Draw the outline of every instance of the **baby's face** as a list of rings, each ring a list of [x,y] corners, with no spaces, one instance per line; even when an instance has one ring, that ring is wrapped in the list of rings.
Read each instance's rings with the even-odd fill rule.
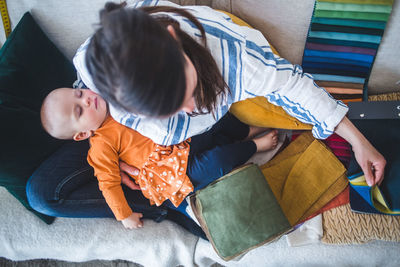
[[[108,113],[107,104],[103,98],[89,89],[59,88],[56,93],[53,100],[55,101],[57,111],[63,118],[64,121],[70,125],[72,130],[75,132],[95,131],[102,125]]]

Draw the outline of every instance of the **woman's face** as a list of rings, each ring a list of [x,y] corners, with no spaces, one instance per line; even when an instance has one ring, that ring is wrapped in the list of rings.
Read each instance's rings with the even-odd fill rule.
[[[195,105],[194,92],[197,85],[197,73],[195,68],[193,64],[187,55],[184,52],[185,64],[186,88],[186,90],[185,95],[181,110],[187,113],[191,113],[195,110],[196,106]]]
[[[187,113],[192,113],[195,109],[196,108],[195,104],[195,100],[193,95],[196,87],[197,85],[197,73],[195,68],[192,62],[188,56],[183,52],[183,55],[185,59],[185,70],[186,86],[186,90],[184,100],[180,109],[178,110],[181,110]],[[167,31],[171,34],[174,39],[178,40],[176,33],[172,25],[168,25],[167,27]]]

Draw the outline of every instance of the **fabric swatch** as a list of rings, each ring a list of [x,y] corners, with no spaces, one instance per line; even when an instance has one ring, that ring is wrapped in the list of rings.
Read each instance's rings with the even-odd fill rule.
[[[366,89],[368,80],[379,45],[383,36],[386,24],[391,14],[393,1],[389,0],[339,0],[333,1],[317,0],[315,6],[305,47],[302,64],[304,71],[313,75],[316,81],[319,86],[335,88],[333,97],[344,102],[359,101],[366,98]],[[363,93],[352,91],[344,92],[348,89],[363,89]],[[348,86],[349,82],[355,86]]]

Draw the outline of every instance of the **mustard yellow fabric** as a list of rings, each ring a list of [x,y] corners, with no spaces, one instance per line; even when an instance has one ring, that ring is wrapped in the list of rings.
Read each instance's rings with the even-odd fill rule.
[[[301,135],[273,159],[261,167],[263,173],[282,209],[292,226],[303,220],[321,208],[337,195],[344,190],[347,185],[346,170],[344,166],[322,142],[314,138],[310,132],[306,132]]]
[[[305,130],[311,130],[312,125],[303,123],[291,116],[286,113],[283,108],[274,105],[268,102],[265,97],[260,96],[254,98],[248,99],[238,102],[234,103],[230,108],[230,112],[243,122],[247,124],[262,127],[277,128],[282,129]]]
[[[345,175],[342,176],[332,183],[332,185],[323,192],[321,192],[320,198],[316,198],[316,200],[303,215],[299,220],[298,222],[302,222],[304,221],[310,216],[323,208],[328,203],[345,189],[348,184],[348,182]],[[320,179],[324,179],[321,176]]]
[[[234,114],[238,119],[247,124],[262,127],[285,129],[311,130],[312,125],[302,123],[295,118],[288,115],[283,109],[268,102],[265,97],[256,97],[251,99],[247,99],[233,104],[230,109],[230,112]],[[235,24],[252,28],[248,23],[230,13],[221,10],[217,10],[229,16]],[[275,48],[271,45],[272,50],[276,55],[280,55]]]

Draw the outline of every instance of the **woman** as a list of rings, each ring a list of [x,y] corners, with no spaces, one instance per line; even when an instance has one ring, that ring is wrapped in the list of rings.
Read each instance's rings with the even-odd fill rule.
[[[370,185],[382,182],[385,160],[345,116],[347,108],[343,103],[335,100],[324,90],[316,85],[310,75],[303,73],[301,67],[292,65],[287,61],[274,55],[265,39],[260,32],[233,24],[229,19],[220,13],[205,7],[192,7],[186,11],[176,5],[166,2],[156,2],[167,7],[145,7],[141,9],[125,8],[115,4],[107,4],[101,15],[100,27],[93,36],[82,45],[74,59],[74,63],[85,85],[91,89],[99,92],[110,104],[111,115],[119,122],[138,131],[158,143],[164,145],[175,144],[208,129],[226,113],[232,103],[259,95],[264,96],[272,103],[281,106],[291,115],[306,123],[313,124],[313,133],[316,138],[326,138],[335,131],[350,143]],[[123,164],[120,170],[133,174],[137,171]],[[129,178],[123,174],[123,182],[129,185]],[[143,2],[135,5],[140,8]]]
[[[126,126],[134,128],[160,144],[171,144],[180,142],[193,135],[203,131],[215,123],[227,110],[232,103],[258,95],[265,96],[271,103],[282,106],[289,114],[304,122],[314,124],[313,133],[316,138],[326,138],[335,131],[351,144],[358,162],[364,171],[368,184],[373,185],[382,181],[385,162],[383,158],[345,116],[348,108],[342,103],[333,99],[326,91],[316,85],[310,75],[303,73],[301,67],[291,65],[285,60],[275,56],[263,36],[257,31],[228,22],[222,13],[203,7],[192,7],[186,11],[168,2],[158,2],[158,5],[170,4],[170,7],[147,7],[140,9],[122,8],[118,5],[108,4],[101,14],[101,26],[88,42],[88,46],[80,50],[74,60],[75,64],[85,83],[91,88],[100,92],[112,105],[111,113],[113,117]],[[233,59],[238,62],[231,64],[222,61]]]

